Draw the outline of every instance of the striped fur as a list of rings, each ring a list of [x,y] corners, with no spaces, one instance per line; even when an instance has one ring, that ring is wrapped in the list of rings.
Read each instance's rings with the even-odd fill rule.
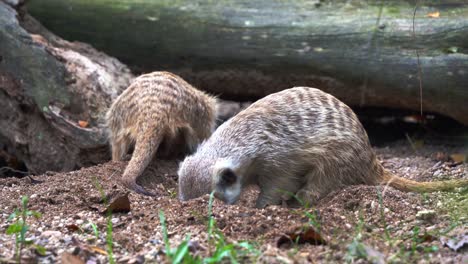
[[[331,95],[314,88],[304,87],[296,87],[272,94],[256,102],[219,127],[209,139],[200,146],[195,154],[186,158],[179,169],[179,197],[183,200],[191,199],[214,190],[217,197],[228,203],[236,203],[243,188],[250,184],[258,184],[261,190],[255,206],[260,207],[280,203],[283,198],[289,199],[292,193],[305,202],[312,203],[332,191],[348,185],[361,184],[373,185],[389,182],[391,186],[407,191],[431,191],[426,187],[436,183],[420,183],[389,175],[378,161],[365,131],[354,112],[346,105]],[[468,185],[468,181],[442,182],[446,189]],[[199,188],[187,188],[200,181]]]
[[[113,160],[122,160],[134,143],[135,148],[131,159],[123,174],[122,181],[125,186],[141,194],[152,195],[136,183],[137,178],[141,175],[157,151],[162,154],[168,155],[182,147],[187,152],[193,152],[200,142],[209,137],[214,129],[216,114],[216,99],[194,88],[178,76],[168,72],[154,72],[137,77],[132,83],[114,102],[107,113],[106,117]]]

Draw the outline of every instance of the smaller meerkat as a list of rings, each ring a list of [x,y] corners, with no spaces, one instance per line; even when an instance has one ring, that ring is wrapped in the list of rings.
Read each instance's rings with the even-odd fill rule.
[[[459,187],[468,186],[468,180],[458,180],[435,182],[417,182],[396,176],[384,169],[376,157],[365,130],[355,114],[349,107],[331,95],[314,88],[304,87],[296,87],[272,94],[259,100],[220,126],[209,139],[200,145],[195,154],[185,158],[179,169],[179,199],[186,200],[198,197],[214,190],[216,197],[229,204],[235,203],[239,198],[244,187],[251,184],[257,184],[260,188],[260,193],[256,202],[256,207],[262,208],[268,205],[280,204],[285,194],[296,194],[299,199],[311,204],[333,191],[348,185],[363,184],[373,185],[386,184],[403,191],[425,192],[450,190]]]
[[[209,137],[214,129],[216,117],[216,98],[209,95],[193,87],[177,75],[167,72],[155,72],[139,76],[131,84],[112,104],[106,115],[107,125],[113,160],[122,160],[132,145],[134,145],[134,150],[131,158],[122,176],[122,181],[125,186],[139,193],[147,195],[153,195],[135,182],[137,178],[141,175],[156,153],[169,155],[181,148],[183,153],[191,153],[204,140]]]

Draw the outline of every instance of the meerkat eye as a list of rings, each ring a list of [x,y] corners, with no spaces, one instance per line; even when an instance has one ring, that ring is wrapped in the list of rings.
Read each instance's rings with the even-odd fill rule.
[[[221,183],[228,186],[233,184],[237,181],[237,177],[233,171],[231,169],[227,168],[225,169],[223,169],[220,176],[221,180]]]

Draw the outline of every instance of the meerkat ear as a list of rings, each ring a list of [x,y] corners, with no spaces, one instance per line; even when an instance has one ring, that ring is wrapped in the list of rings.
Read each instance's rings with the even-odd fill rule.
[[[228,168],[224,168],[220,173],[220,181],[222,185],[228,186],[232,185],[237,182],[237,176],[232,169]]]

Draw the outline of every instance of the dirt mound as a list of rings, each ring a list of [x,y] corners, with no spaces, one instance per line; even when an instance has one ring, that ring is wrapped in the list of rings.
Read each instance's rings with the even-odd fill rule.
[[[239,204],[230,206],[214,200],[212,215],[226,242],[239,245],[240,241],[248,241],[257,250],[239,260],[243,262],[285,263],[332,262],[363,258],[369,261],[424,261],[434,263],[444,262],[461,263],[467,260],[467,249],[461,249],[457,252],[443,245],[440,239],[449,238],[455,239],[467,233],[466,194],[426,194],[404,193],[394,189],[374,186],[350,186],[324,197],[314,208],[291,209],[280,206],[271,206],[264,209],[253,209],[257,188],[248,189]],[[14,178],[0,179],[1,193],[0,199],[1,209],[0,261],[12,258],[14,253],[14,238],[4,234],[9,224],[7,218],[20,204],[20,197],[27,194],[30,198],[28,209],[42,212],[42,218],[28,220],[30,227],[26,237],[48,249],[44,257],[29,249],[24,250],[24,255],[32,261],[54,262],[63,257],[65,252],[77,254],[84,259],[96,259],[103,262],[108,261],[105,255],[107,218],[103,212],[106,207],[100,188],[111,202],[113,197],[124,196],[128,192],[118,184],[127,162],[109,162],[104,164],[67,173],[52,173],[20,179]],[[163,211],[166,217],[168,234],[172,246],[176,247],[190,234],[190,249],[193,255],[207,256],[213,253],[207,241],[208,217],[208,195],[186,202],[181,202],[176,199],[178,161],[157,161],[148,168],[141,183],[156,193],[157,197],[147,197],[132,193],[128,194],[131,209],[129,213],[114,213],[110,220],[113,226],[114,256],[118,262],[166,261],[159,212]],[[376,149],[386,167],[405,177],[418,180],[466,177],[466,164],[448,160],[438,160],[436,153],[457,153],[461,149],[426,146],[415,152],[407,144],[399,143],[389,148]],[[317,230],[327,242],[327,245],[314,246],[309,244],[277,247],[278,238],[296,226],[305,225],[313,222]],[[463,206],[451,208],[449,201],[456,201]]]

